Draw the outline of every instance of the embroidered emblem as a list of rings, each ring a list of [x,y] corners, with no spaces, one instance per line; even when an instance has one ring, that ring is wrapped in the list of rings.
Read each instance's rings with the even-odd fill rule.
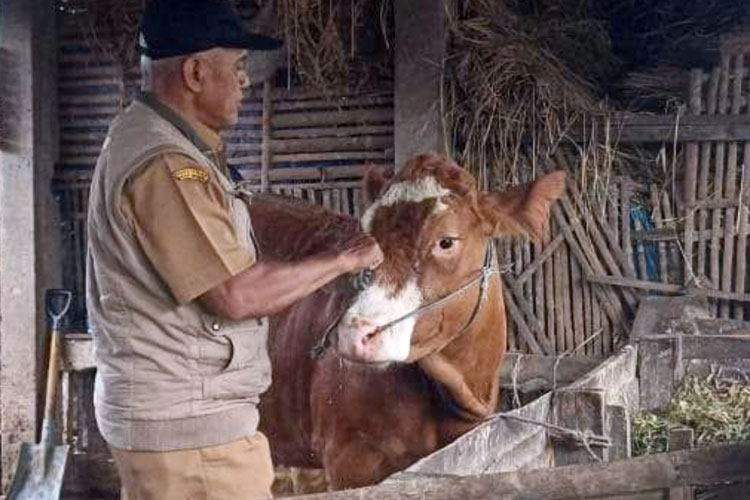
[[[174,178],[181,181],[184,180],[195,180],[204,183],[208,182],[209,175],[207,171],[201,168],[197,167],[188,167],[177,170],[173,174]]]

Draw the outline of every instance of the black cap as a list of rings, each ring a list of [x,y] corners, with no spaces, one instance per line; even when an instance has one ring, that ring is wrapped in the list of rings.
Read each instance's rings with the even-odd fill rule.
[[[218,47],[257,50],[272,50],[281,46],[282,40],[251,33],[245,29],[240,18],[227,0],[148,0],[146,5],[143,17],[140,44],[141,53],[152,59],[157,59],[182,55],[203,51]]]

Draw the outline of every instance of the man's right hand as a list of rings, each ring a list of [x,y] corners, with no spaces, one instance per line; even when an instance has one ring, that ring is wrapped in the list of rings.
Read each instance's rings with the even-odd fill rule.
[[[344,266],[350,274],[364,269],[374,269],[383,262],[383,252],[375,239],[368,235],[364,234],[356,237],[348,242],[340,254],[340,258],[344,261]]]

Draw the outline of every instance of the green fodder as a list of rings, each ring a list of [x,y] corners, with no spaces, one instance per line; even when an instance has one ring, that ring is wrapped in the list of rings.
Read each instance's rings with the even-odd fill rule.
[[[685,379],[678,393],[674,395],[665,411],[660,414],[643,412],[633,417],[632,442],[634,455],[652,454],[667,451],[669,430],[678,427],[690,427],[695,431],[695,445],[706,445],[720,443],[750,441],[750,384],[746,377],[734,378],[724,378],[719,371],[705,378],[692,376]]]

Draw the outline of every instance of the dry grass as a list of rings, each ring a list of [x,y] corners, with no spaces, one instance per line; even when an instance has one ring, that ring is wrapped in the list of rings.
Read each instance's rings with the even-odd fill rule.
[[[593,77],[601,73],[609,50],[605,26],[591,20],[565,17],[558,11],[543,12],[537,15],[518,15],[508,6],[514,4],[487,0],[465,1],[450,23],[452,46],[447,62],[448,88],[445,109],[452,143],[456,144],[455,156],[475,169],[481,178],[488,178],[490,185],[518,182],[520,172],[530,165],[534,171],[536,160],[553,150],[572,125],[599,111],[595,82]]]
[[[680,390],[672,399],[664,414],[641,413],[633,418],[632,440],[634,456],[667,451],[667,437],[670,429],[677,427],[689,427],[695,430],[695,445],[705,445],[718,443],[750,441],[750,383],[745,375],[727,379],[717,372],[704,379],[693,377],[686,378]]]
[[[327,0],[279,0],[278,5],[284,38],[286,42],[288,58],[288,69],[303,83],[325,90],[337,88],[349,88],[356,89],[373,85],[380,81],[392,79],[393,14],[391,0],[353,0],[349,2],[335,2]]]

